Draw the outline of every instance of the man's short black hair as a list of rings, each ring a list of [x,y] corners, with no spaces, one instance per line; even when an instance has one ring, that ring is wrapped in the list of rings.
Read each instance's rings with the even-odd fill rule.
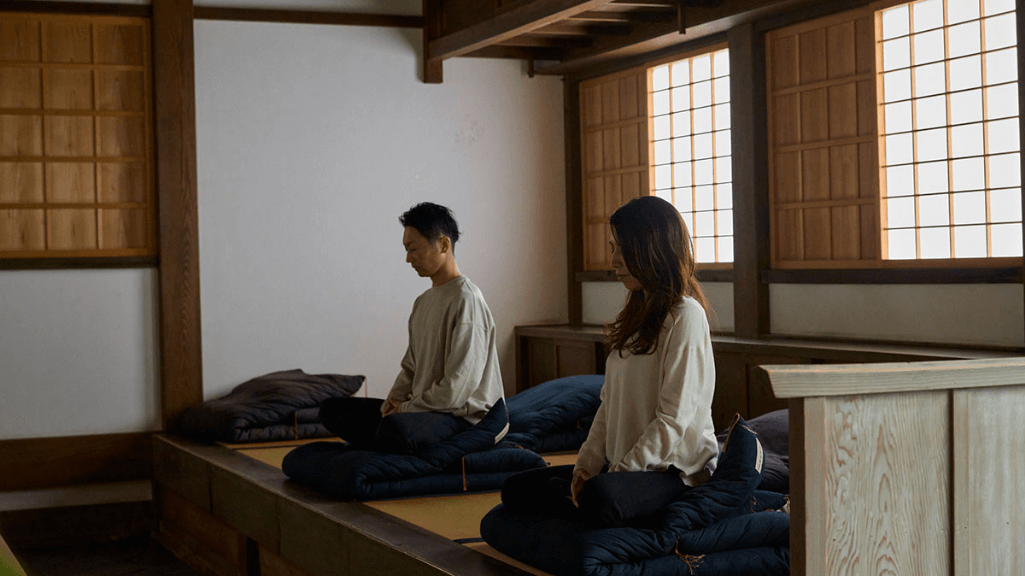
[[[422,234],[433,244],[442,236],[448,236],[454,248],[459,236],[458,226],[452,212],[449,208],[428,202],[423,202],[414,206],[400,216],[399,221],[405,227],[412,227]]]

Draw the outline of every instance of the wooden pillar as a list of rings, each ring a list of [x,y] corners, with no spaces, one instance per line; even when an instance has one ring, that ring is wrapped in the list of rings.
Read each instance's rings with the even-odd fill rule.
[[[1025,81],[1025,10],[1019,1],[1016,12],[1017,44],[1018,81],[1019,85],[1018,93],[1019,101],[1018,109],[1019,113],[1019,142],[1020,174],[1025,175],[1025,127],[1022,123],[1022,116],[1021,111],[1025,109],[1025,92],[1021,91],[1020,83]],[[1025,218],[1025,187],[1021,187],[1023,214],[1018,215]],[[1022,259],[1022,278],[1023,288],[1025,288],[1025,257]],[[1023,254],[1025,254],[1025,233],[1023,233]],[[1023,323],[1025,323],[1025,314],[1023,314]],[[1023,231],[1025,231],[1025,223],[1023,223]],[[1025,345],[1025,340],[1021,344]]]
[[[442,29],[442,21],[441,0],[422,0],[423,31],[423,83],[441,83],[443,79],[442,59],[432,59],[429,44],[441,35]]]
[[[180,411],[203,400],[202,380],[198,226],[193,16],[193,0],[152,0],[152,15],[155,139],[155,175],[158,207],[160,262],[159,269],[160,305],[161,415],[165,429],[171,429]]]
[[[564,77],[564,130],[566,201],[568,314],[569,323],[582,323],[582,283],[576,279],[577,272],[583,271],[583,217],[581,171],[581,145],[579,80],[574,77]]]
[[[734,240],[735,244],[734,285],[735,334],[739,337],[754,338],[770,333],[768,285],[761,280],[761,272],[769,267],[770,228],[769,223],[765,60],[764,33],[755,30],[752,24],[748,23],[728,30],[730,61],[734,191]]]

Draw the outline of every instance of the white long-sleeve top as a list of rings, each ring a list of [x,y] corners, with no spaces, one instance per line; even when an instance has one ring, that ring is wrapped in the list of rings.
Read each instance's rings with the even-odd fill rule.
[[[442,285],[428,289],[415,300],[408,324],[409,341],[399,374],[387,398],[400,401],[398,411],[403,412],[444,412],[476,423],[505,395],[498,360],[495,323],[480,290],[466,276],[460,276]]]
[[[579,451],[576,467],[595,477],[608,460],[610,472],[666,470],[671,464],[680,470],[682,481],[692,486],[700,483],[716,468],[718,449],[711,413],[715,374],[709,327],[704,309],[695,299],[686,297],[667,316],[657,347],[652,354],[638,355],[613,351],[607,359],[605,383],[601,392],[601,403],[586,440]]]

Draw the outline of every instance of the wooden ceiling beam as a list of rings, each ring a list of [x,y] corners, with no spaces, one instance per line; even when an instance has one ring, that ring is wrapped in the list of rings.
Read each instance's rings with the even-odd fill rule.
[[[563,48],[553,47],[528,47],[497,45],[492,45],[464,55],[464,57],[496,58],[503,59],[534,60],[534,61],[545,60],[558,60],[562,58],[563,52]]]
[[[567,50],[564,59],[559,62],[537,67],[534,71],[538,74],[561,75],[585,71],[590,68],[615,60],[668,48],[717,33],[722,33],[735,26],[792,10],[816,4],[816,0],[733,0],[714,7],[689,7],[685,9],[686,29],[681,33],[679,20],[675,18],[667,21],[634,24],[632,31],[627,35],[597,37],[589,46]]]
[[[428,59],[439,60],[460,56],[517,36],[531,32],[548,25],[581,13],[595,10],[609,4],[612,0],[534,0],[534,1],[498,14],[491,19],[439,37],[428,42]]]
[[[493,46],[523,47],[538,48],[565,48],[587,46],[592,39],[583,37],[548,37],[532,35],[524,35],[504,40],[492,45]]]

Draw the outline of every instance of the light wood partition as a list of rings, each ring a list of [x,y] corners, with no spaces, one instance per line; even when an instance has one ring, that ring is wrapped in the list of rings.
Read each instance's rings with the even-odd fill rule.
[[[795,366],[764,366],[776,397],[790,399],[791,549],[793,575],[846,576],[889,574],[972,575],[1025,574],[1025,509],[1020,504],[1025,497],[1025,478],[1019,460],[1025,449],[1025,357],[934,362]]]
[[[144,256],[157,254],[152,163],[152,137],[149,20],[142,18],[75,15],[0,13],[0,258],[80,257],[89,256]]]

